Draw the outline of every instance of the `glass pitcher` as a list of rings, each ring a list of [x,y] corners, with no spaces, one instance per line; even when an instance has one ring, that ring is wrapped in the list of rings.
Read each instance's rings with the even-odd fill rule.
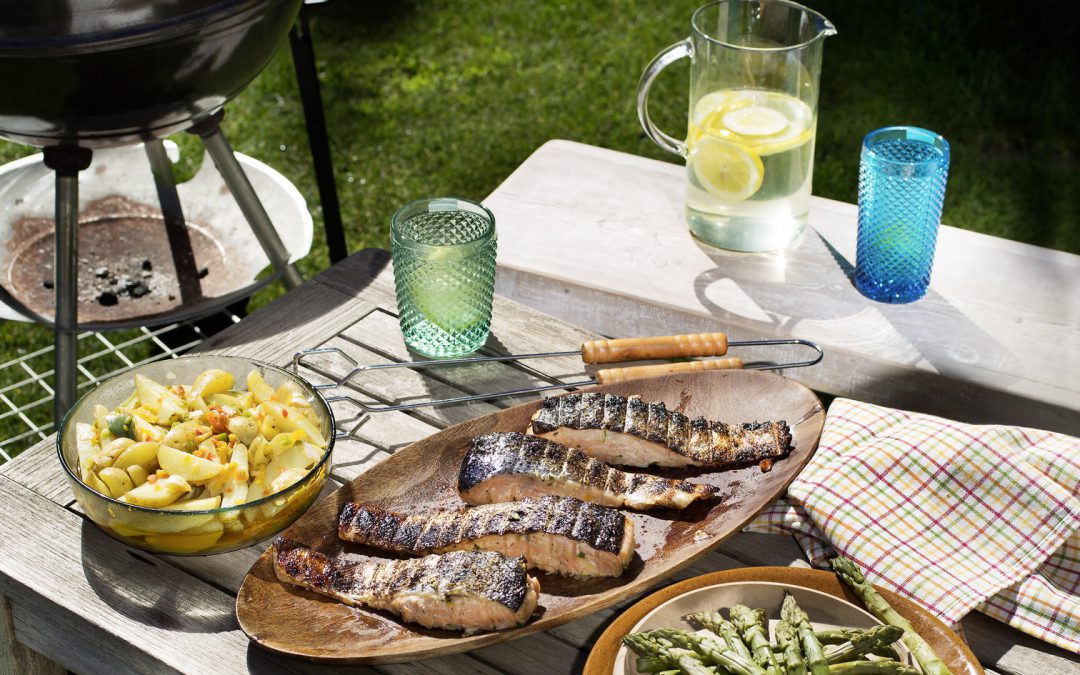
[[[665,49],[647,66],[638,85],[637,106],[639,118],[647,135],[662,148],[687,159],[686,214],[691,232],[708,244],[737,251],[768,251],[785,247],[800,234],[808,219],[823,38],[837,33],[834,27],[822,14],[787,0],[719,0],[696,9],[691,20],[691,36]],[[677,140],[656,127],[648,116],[648,96],[652,82],[665,67],[686,56],[691,62],[687,140]]]

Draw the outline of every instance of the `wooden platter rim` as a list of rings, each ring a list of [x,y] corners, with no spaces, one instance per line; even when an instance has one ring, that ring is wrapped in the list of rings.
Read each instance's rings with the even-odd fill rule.
[[[802,453],[802,457],[788,457],[781,462],[795,462],[789,478],[775,486],[770,497],[762,501],[760,508],[744,516],[728,531],[679,548],[673,557],[677,559],[663,569],[649,574],[641,574],[621,585],[584,599],[555,616],[545,615],[516,628],[452,638],[425,637],[425,645],[395,645],[398,640],[378,645],[377,653],[357,653],[341,654],[327,653],[326,645],[301,645],[266,638],[258,634],[258,627],[249,622],[247,595],[259,572],[267,572],[272,576],[272,545],[257,559],[246,574],[237,595],[235,608],[239,625],[252,642],[271,652],[316,662],[336,664],[381,664],[429,658],[468,651],[545,631],[617,603],[640,593],[699,559],[739,531],[763,508],[783,492],[812,457],[819,441],[824,421],[824,408],[814,392],[800,383],[773,373],[749,370],[721,370],[670,376],[631,383],[642,389],[642,396],[648,399],[648,388],[660,388],[660,381],[690,382],[702,386],[740,386],[735,384],[721,385],[725,380],[772,381],[797,392],[811,404],[801,418],[789,421],[793,431],[799,425],[814,424],[808,448],[793,451]],[[539,408],[541,401],[537,400],[502,410],[451,426],[402,448],[377,466],[384,467],[410,452],[419,444],[433,443],[444,436],[452,438],[454,432],[463,426],[501,417],[513,412],[527,411],[529,415]],[[296,588],[283,587],[284,592],[308,595],[321,601],[340,605],[335,600]],[[578,393],[610,390],[625,386],[619,385],[598,385],[580,389]],[[339,492],[365,479],[362,474],[323,499],[329,501]],[[283,533],[285,537],[303,525],[310,511]],[[391,616],[364,608],[353,609],[381,616]],[[401,628],[408,630],[411,626],[403,623]]]

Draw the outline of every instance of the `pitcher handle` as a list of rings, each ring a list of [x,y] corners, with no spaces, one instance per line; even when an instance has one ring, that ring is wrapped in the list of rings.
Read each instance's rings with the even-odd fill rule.
[[[639,120],[646,134],[652,141],[665,150],[686,157],[687,153],[687,147],[685,142],[672,137],[661,130],[653,123],[648,114],[648,97],[652,84],[655,79],[664,68],[680,59],[693,57],[693,49],[691,39],[687,38],[668,47],[659,53],[647,66],[639,82],[637,93],[637,109]]]

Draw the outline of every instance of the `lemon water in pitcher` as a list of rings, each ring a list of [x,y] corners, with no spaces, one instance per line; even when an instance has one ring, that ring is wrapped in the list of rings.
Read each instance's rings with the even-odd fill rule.
[[[831,23],[817,12],[784,0],[721,0],[701,7],[692,15],[692,36],[666,49],[657,56],[644,72],[638,91],[638,116],[651,139],[663,148],[683,156],[687,161],[686,211],[689,228],[698,238],[712,245],[739,251],[765,251],[783,248],[800,234],[807,221],[811,187],[818,90],[823,38],[836,32]],[[683,57],[691,59],[690,101],[686,141],[677,140],[657,128],[648,117],[647,104],[650,84],[664,67]]]

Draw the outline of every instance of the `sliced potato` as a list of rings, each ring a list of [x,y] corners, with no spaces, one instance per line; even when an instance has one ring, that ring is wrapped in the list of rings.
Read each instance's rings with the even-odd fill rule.
[[[275,484],[279,476],[287,470],[298,470],[306,472],[312,465],[303,449],[303,444],[292,447],[271,461],[266,467],[265,480],[271,487]],[[270,489],[266,494],[272,494],[278,490]]]
[[[275,397],[275,392],[265,381],[258,370],[253,369],[248,375],[246,379],[248,390],[257,402],[262,403],[270,400]]]
[[[158,424],[165,424],[186,412],[187,407],[184,401],[176,394],[157,382],[140,374],[136,374],[134,378],[135,386],[141,405],[156,413]]]
[[[139,464],[131,464],[126,470],[135,488],[145,483],[149,474],[148,470]]]
[[[165,435],[167,430],[150,422],[138,415],[133,415],[132,420],[132,427],[136,441],[144,441],[161,442]]]
[[[105,484],[108,488],[111,496],[118,499],[128,492],[133,489],[134,485],[127,472],[122,469],[111,467],[106,467],[98,472],[99,477]]]
[[[274,479],[270,485],[271,494],[275,494],[284,490],[295,484],[307,474],[307,470],[295,468],[288,468],[283,471]]]
[[[201,511],[205,511],[215,509],[219,507],[222,501],[220,496],[209,497],[194,499],[190,499],[182,502],[174,503],[164,507],[163,510]]]
[[[80,472],[80,476],[85,482],[87,479],[87,475],[91,472],[95,456],[100,452],[100,448],[94,426],[90,424],[82,423],[76,423],[76,445],[78,461]]]
[[[288,432],[298,430],[302,430],[314,444],[326,447],[327,443],[320,430],[299,410],[294,409],[274,401],[268,401],[263,404],[266,411],[268,420],[271,416],[277,418],[273,421],[280,430]]]
[[[112,466],[120,469],[127,470],[134,466],[140,466],[147,474],[155,468],[159,443],[152,442],[140,442],[131,444],[113,461]]]
[[[259,432],[259,425],[252,419],[248,417],[238,415],[229,419],[227,427],[229,432],[236,435],[240,442],[246,445],[250,445]]]
[[[119,531],[123,528],[122,534],[133,536],[176,533],[202,527],[215,520],[214,514],[210,513],[183,514],[159,513],[146,513],[121,508],[117,508],[110,515],[109,527]]]
[[[229,479],[222,489],[222,507],[229,507],[246,503],[248,494],[248,483],[249,479],[248,468],[248,458],[247,449],[240,442],[234,446],[230,459],[230,466]],[[236,514],[230,514],[233,518]]]
[[[97,473],[93,471],[89,471],[83,478],[83,482],[91,489],[105,496],[111,496],[111,493],[107,485],[98,477]]]
[[[224,392],[230,390],[234,383],[234,377],[230,372],[218,369],[209,369],[201,373],[196,377],[189,395],[189,400],[199,396],[203,397]]]
[[[106,445],[103,444],[102,449],[94,458],[94,470],[100,471],[100,470],[114,465],[114,460],[135,442],[128,438],[115,438]]]
[[[193,419],[173,425],[161,440],[161,444],[190,452],[195,450],[212,433],[209,425],[201,419]]]
[[[162,469],[173,477],[178,476],[189,482],[202,482],[214,477],[223,470],[224,466],[215,461],[204,459],[167,445],[160,445],[157,457],[158,462]]]
[[[171,475],[166,478],[144,483],[140,486],[133,489],[124,495],[121,500],[135,505],[153,508],[161,508],[176,501],[182,496],[192,491],[191,485],[181,475]]]

